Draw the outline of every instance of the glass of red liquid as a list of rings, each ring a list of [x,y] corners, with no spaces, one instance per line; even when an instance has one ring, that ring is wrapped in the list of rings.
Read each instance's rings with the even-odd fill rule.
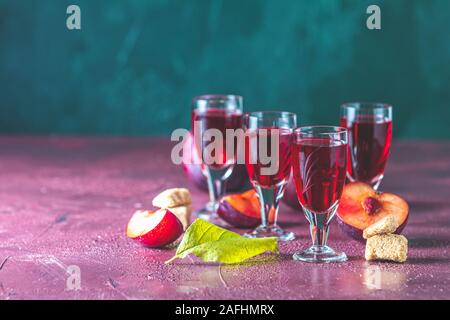
[[[194,136],[194,142],[195,148],[201,160],[201,166],[203,174],[207,177],[210,200],[205,207],[196,213],[198,217],[219,225],[227,225],[217,216],[217,209],[221,198],[225,192],[225,186],[226,180],[230,177],[236,161],[236,150],[238,141],[234,140],[235,144],[231,149],[227,147],[226,131],[230,129],[235,130],[239,129],[242,130],[243,120],[243,97],[235,95],[201,95],[193,98],[192,105],[191,122],[191,129]]]
[[[297,196],[306,217],[310,224],[310,231],[313,243],[311,247],[302,252],[294,253],[293,259],[306,262],[336,262],[347,261],[346,253],[335,251],[327,245],[327,240],[330,222],[336,212],[346,179],[347,153],[347,132],[346,128],[327,126],[311,126],[298,128],[294,132],[294,140],[292,144],[292,162],[293,174],[296,187]]]
[[[341,106],[341,112],[340,125],[348,129],[349,135],[349,140],[348,149],[349,157],[347,173],[349,181],[361,181],[369,184],[376,190],[379,186],[384,175],[385,166],[389,155],[392,137],[392,106],[384,103],[346,103]]]
[[[263,111],[265,112],[254,112],[246,114],[245,121],[246,132],[245,133],[245,161],[248,174],[251,182],[257,192],[261,209],[261,225],[251,232],[244,235],[248,237],[276,237],[280,240],[287,241],[294,239],[294,234],[284,230],[277,225],[277,221],[279,202],[282,198],[291,173],[291,146],[293,135],[293,130],[296,126],[296,114],[287,112]]]

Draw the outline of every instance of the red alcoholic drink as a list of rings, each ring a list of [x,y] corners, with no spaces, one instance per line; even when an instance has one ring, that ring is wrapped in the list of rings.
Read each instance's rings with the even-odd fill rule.
[[[291,151],[292,133],[291,129],[275,128],[260,128],[247,131],[245,139],[246,143],[245,147],[245,160],[248,173],[250,180],[255,183],[264,188],[271,188],[286,182],[289,177],[291,170]],[[274,174],[263,174],[262,169],[267,168],[274,164],[269,164],[265,161],[261,161],[261,155],[267,156],[276,161],[276,169]],[[274,136],[278,136],[278,143],[271,141],[277,137]],[[271,150],[274,143],[278,150]],[[261,151],[261,142],[266,149]]]
[[[383,179],[386,164],[390,151],[392,136],[392,106],[384,103],[372,103],[354,102],[341,105],[341,112],[340,125],[348,130],[348,163],[347,176],[350,181],[360,181],[369,184],[376,190]]]
[[[292,232],[283,230],[277,223],[279,203],[283,196],[285,188],[291,172],[291,146],[293,138],[293,130],[297,125],[296,116],[294,113],[279,111],[261,111],[247,114],[245,120],[246,133],[245,134],[245,161],[248,174],[252,184],[257,192],[261,210],[261,225],[251,232],[244,234],[248,237],[276,237],[282,241],[289,241],[294,239],[294,235]]]
[[[217,213],[219,202],[225,193],[225,183],[232,173],[236,159],[236,140],[234,145],[227,148],[226,129],[231,129],[233,134],[237,128],[242,130],[243,118],[243,100],[241,96],[233,95],[220,95],[205,95],[194,97],[192,101],[191,124],[191,131],[193,135],[195,149],[201,162],[202,173],[204,174],[207,180],[210,200],[203,209],[196,212],[196,216],[211,222],[217,225],[225,226],[225,222],[221,220]]]
[[[227,154],[226,141],[226,129],[242,129],[242,112],[238,110],[233,111],[217,108],[210,108],[200,112],[198,109],[193,110],[191,116],[191,126],[194,136],[196,149],[201,159],[205,162],[207,166],[213,169],[220,169],[235,163],[236,149],[236,142],[235,140],[234,154]],[[212,159],[207,159],[202,156],[204,148],[213,141],[206,140],[203,136],[204,132],[209,129],[215,129],[220,131],[222,135],[222,148],[216,149],[211,153]],[[216,152],[220,152],[220,154],[216,154]]]
[[[347,146],[345,142],[328,139],[318,138],[305,138],[294,142],[292,146],[292,161],[294,177],[298,199],[303,206],[305,208],[316,213],[325,213],[337,203],[341,196],[346,176],[346,158]]]
[[[367,115],[360,115],[351,121],[346,117],[341,117],[340,125],[348,129],[349,134],[348,137],[349,141],[348,154],[349,159],[347,171],[352,181],[362,181],[371,184],[375,184],[383,176],[386,164],[390,151],[392,135],[392,121],[388,119]]]
[[[348,256],[343,252],[336,252],[327,245],[329,224],[337,209],[342,194],[346,179],[348,134],[347,129],[341,127],[325,126],[298,127],[294,132],[294,141],[292,145],[292,168],[297,196],[306,217],[310,224],[310,232],[313,244],[307,249],[293,255],[294,260],[319,263],[326,262],[339,262],[346,261]]]

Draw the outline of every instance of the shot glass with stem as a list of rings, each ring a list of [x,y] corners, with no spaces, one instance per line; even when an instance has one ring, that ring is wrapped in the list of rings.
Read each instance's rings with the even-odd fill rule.
[[[310,232],[312,240],[312,246],[305,250],[294,254],[292,259],[307,262],[337,262],[346,261],[348,256],[343,252],[336,252],[327,245],[329,224],[336,212],[346,179],[347,153],[347,130],[341,127],[323,126],[298,127],[294,132],[294,140],[292,146],[292,167],[297,196],[306,217],[310,224]]]
[[[211,95],[195,96],[192,101],[191,124],[191,129],[194,136],[194,143],[195,149],[201,160],[202,173],[206,176],[209,192],[209,201],[204,208],[195,213],[197,216],[211,222],[222,226],[226,224],[217,214],[220,199],[224,194],[226,190],[226,182],[233,170],[236,159],[236,146],[230,151],[226,144],[226,132],[230,129],[234,130],[238,129],[242,129],[243,113],[243,97],[236,95]],[[217,148],[211,150],[212,142]]]
[[[350,181],[361,181],[371,185],[376,190],[377,190],[384,176],[384,171],[390,151],[392,136],[392,106],[384,103],[371,103],[355,102],[341,105],[341,112],[340,125],[348,129],[349,134],[348,149],[348,161],[347,176]]]
[[[246,114],[244,120],[246,132],[245,135],[245,161],[250,180],[258,195],[261,211],[261,225],[251,232],[244,234],[248,237],[276,237],[280,240],[287,241],[294,239],[294,233],[284,230],[277,224],[279,203],[284,194],[285,188],[291,173],[291,146],[293,129],[296,127],[297,121],[295,113],[276,111],[262,111],[260,112],[253,112]]]

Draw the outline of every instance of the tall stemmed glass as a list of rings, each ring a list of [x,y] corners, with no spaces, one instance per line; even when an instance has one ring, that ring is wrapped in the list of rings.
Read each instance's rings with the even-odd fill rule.
[[[293,130],[296,126],[296,115],[289,112],[277,112],[267,111],[265,112],[254,112],[246,114],[245,121],[246,132],[245,137],[245,161],[250,180],[257,192],[260,204],[262,224],[250,233],[244,234],[249,237],[276,237],[280,240],[286,241],[294,239],[294,234],[284,230],[277,225],[277,219],[279,202],[283,196],[285,188],[291,173],[291,150],[292,134]]]
[[[195,148],[201,160],[202,173],[207,177],[210,200],[203,209],[196,213],[198,217],[202,218],[216,224],[222,225],[226,224],[217,216],[217,209],[221,198],[225,192],[225,182],[230,177],[236,161],[236,145],[230,150],[227,145],[226,133],[227,129],[242,129],[243,107],[243,97],[235,95],[203,95],[192,98],[191,130],[194,135],[194,142]]]
[[[296,187],[297,196],[306,217],[310,224],[310,229],[313,245],[309,248],[302,252],[294,253],[293,259],[308,262],[338,262],[347,260],[346,254],[336,252],[327,245],[327,240],[330,222],[336,212],[346,179],[347,151],[347,130],[341,127],[321,126],[300,127],[294,131],[294,141],[292,145],[292,162],[293,174]]]
[[[347,174],[350,181],[361,181],[370,184],[377,191],[384,175],[384,170],[390,151],[392,135],[392,106],[384,103],[357,103],[346,103],[341,106],[341,114],[340,125],[348,129],[349,133],[349,154]]]

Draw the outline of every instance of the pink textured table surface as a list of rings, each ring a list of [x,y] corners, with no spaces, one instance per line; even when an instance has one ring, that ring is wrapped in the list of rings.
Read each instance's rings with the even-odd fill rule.
[[[383,263],[366,263],[363,258],[364,246],[343,235],[334,221],[331,229],[330,245],[347,253],[351,261],[341,264],[313,265],[291,261],[291,254],[309,244],[308,228],[303,215],[285,206],[281,207],[281,224],[295,232],[297,237],[296,241],[281,245],[281,255],[259,263],[230,266],[207,265],[194,258],[188,258],[167,266],[163,262],[173,255],[173,250],[156,250],[145,248],[126,237],[124,232],[128,219],[136,208],[149,207],[153,196],[165,188],[186,186],[192,189],[195,209],[207,200],[207,195],[191,186],[179,168],[170,163],[170,145],[167,139],[75,138],[34,138],[0,137],[0,298],[6,299],[312,299],[340,298],[345,299],[393,299],[450,298],[450,142],[399,142],[394,144],[387,172],[381,188],[403,195],[411,205],[411,216],[405,232],[410,242],[409,260],[406,264]],[[81,290],[75,291],[66,289],[67,269],[71,265],[79,266],[81,273]]]

